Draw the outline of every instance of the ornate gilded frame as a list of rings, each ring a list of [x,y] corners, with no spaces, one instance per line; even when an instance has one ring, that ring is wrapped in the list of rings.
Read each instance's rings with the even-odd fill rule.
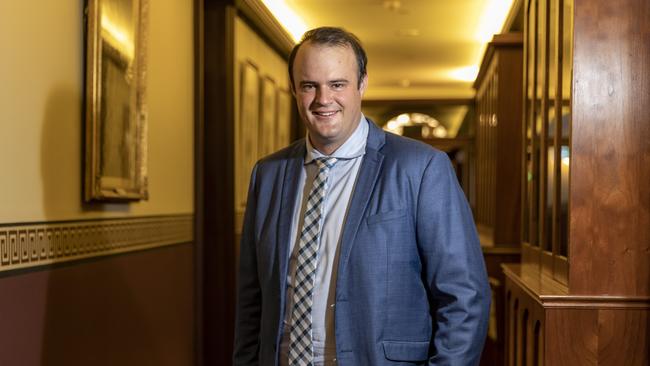
[[[86,39],[85,143],[85,174],[84,197],[86,201],[117,201],[144,200],[148,199],[147,164],[146,59],[148,0],[87,0],[86,13],[87,32]]]

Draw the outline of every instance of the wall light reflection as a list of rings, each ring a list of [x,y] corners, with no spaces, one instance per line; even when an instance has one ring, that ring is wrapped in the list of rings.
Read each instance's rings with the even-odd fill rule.
[[[282,0],[262,0],[262,2],[279,22],[282,26],[291,36],[296,43],[300,40],[302,36],[308,29],[306,24],[301,17]]]
[[[485,43],[490,42],[494,34],[501,33],[505,21],[513,4],[513,0],[486,0],[484,10],[482,13],[480,22],[475,34],[475,39],[480,42]]]

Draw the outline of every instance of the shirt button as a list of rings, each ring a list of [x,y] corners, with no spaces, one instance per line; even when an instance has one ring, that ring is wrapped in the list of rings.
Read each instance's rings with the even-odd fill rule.
[[[330,308],[334,308],[335,307],[335,303],[331,303],[333,304],[330,304]]]
[[[333,360],[333,362],[337,362],[337,358],[333,358],[332,362]]]

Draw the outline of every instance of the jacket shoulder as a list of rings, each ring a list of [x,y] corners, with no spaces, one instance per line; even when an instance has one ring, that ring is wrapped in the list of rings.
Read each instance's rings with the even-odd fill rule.
[[[423,142],[413,139],[386,132],[385,145],[380,149],[387,159],[394,159],[403,164],[414,163],[427,163],[432,160],[443,161],[448,159],[447,154]]]

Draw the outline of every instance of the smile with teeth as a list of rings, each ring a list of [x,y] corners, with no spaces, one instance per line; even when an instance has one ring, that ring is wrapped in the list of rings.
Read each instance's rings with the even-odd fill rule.
[[[332,116],[338,112],[336,111],[313,111],[312,114],[323,117],[328,117]]]

